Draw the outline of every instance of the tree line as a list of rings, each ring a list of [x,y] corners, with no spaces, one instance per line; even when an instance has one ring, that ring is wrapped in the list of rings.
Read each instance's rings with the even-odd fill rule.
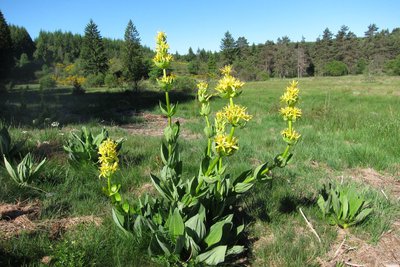
[[[363,37],[358,37],[345,25],[334,35],[327,27],[314,42],[305,41],[293,42],[286,36],[260,44],[249,44],[248,40],[242,36],[235,39],[228,30],[221,40],[220,51],[214,52],[199,48],[195,53],[190,47],[186,55],[175,54],[176,65],[172,65],[180,74],[214,78],[218,73],[218,69],[225,64],[232,64],[238,76],[244,80],[265,80],[272,77],[334,76],[367,73],[371,75],[385,73],[400,76],[400,27],[390,31],[386,29],[380,30],[374,23],[367,27]],[[116,87],[124,84],[137,89],[140,80],[158,76],[157,70],[153,66],[151,59],[155,53],[149,48],[142,45],[138,31],[131,20],[127,24],[123,40],[106,38],[102,37],[97,25],[91,19],[86,26],[84,35],[58,31],[53,32],[41,31],[34,41],[23,26],[8,25],[0,10],[0,81],[4,84],[9,81],[30,82],[44,78],[50,80],[62,77],[66,80],[77,82],[80,75],[88,86],[101,86],[105,84],[110,87]]]

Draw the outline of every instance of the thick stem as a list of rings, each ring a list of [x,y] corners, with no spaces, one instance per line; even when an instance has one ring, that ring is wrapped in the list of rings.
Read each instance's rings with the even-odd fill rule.
[[[230,105],[233,106],[234,105],[233,100],[233,98],[230,98]]]
[[[233,137],[235,131],[235,127],[233,126],[232,125],[229,136],[228,138],[230,142],[231,141]]]
[[[218,162],[220,161],[221,157],[219,156],[213,160],[211,164],[207,170],[205,174],[205,176],[208,176],[212,171]]]
[[[165,92],[166,103],[168,114],[170,111],[170,104],[169,93],[167,92]],[[168,124],[170,127],[172,123],[171,122],[171,116],[168,115]]]
[[[211,151],[212,139],[208,136],[207,152],[207,156],[211,157],[209,156],[211,156]],[[210,124],[208,116],[206,115],[205,117],[207,128],[210,129]]]

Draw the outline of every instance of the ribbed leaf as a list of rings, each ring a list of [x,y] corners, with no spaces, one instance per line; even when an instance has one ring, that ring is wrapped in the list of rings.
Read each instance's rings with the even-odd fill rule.
[[[226,253],[227,247],[226,245],[222,246],[218,246],[209,251],[203,253],[198,255],[196,259],[197,259],[198,262],[203,262],[208,265],[216,265],[222,262],[224,262]]]
[[[185,226],[182,218],[178,209],[176,207],[172,215],[169,219],[169,232],[171,236],[171,237],[176,238],[179,236],[183,235],[185,230]]]

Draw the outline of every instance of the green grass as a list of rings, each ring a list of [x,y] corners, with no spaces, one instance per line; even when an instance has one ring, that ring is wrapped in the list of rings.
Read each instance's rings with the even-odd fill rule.
[[[79,129],[84,125],[98,133],[105,126],[115,140],[123,136],[126,140],[121,151],[121,168],[116,177],[122,185],[122,195],[134,202],[142,184],[150,182],[149,172],[158,172],[161,165],[159,154],[160,137],[132,135],[117,126],[124,124],[143,122],[134,114],[138,112],[149,112],[158,114],[158,100],[163,98],[162,94],[153,91],[134,93],[117,90],[88,90],[84,96],[73,96],[70,90],[60,89],[41,92],[31,85],[29,90],[18,89],[0,98],[1,119],[12,125],[10,130],[14,140],[27,140],[23,152],[33,151],[38,158],[47,157],[48,161],[42,174],[34,185],[50,193],[46,195],[26,189],[15,187],[4,168],[0,166],[0,202],[12,203],[16,200],[39,199],[43,205],[40,219],[60,218],[92,214],[105,219],[101,227],[80,227],[54,240],[46,233],[24,235],[5,241],[0,241],[0,266],[26,265],[39,266],[41,257],[50,255],[73,264],[105,266],[162,266],[166,264],[161,260],[155,262],[148,258],[145,247],[146,241],[123,238],[113,224],[110,213],[111,207],[107,198],[102,195],[101,188],[105,181],[99,180],[96,168],[92,166],[73,167],[68,162],[62,146],[72,129]],[[399,156],[400,138],[400,77],[376,77],[373,82],[367,81],[361,76],[348,76],[339,78],[305,78],[300,80],[302,119],[294,126],[303,135],[300,143],[296,146],[293,160],[287,168],[274,170],[272,182],[260,184],[242,201],[243,208],[253,218],[249,227],[250,249],[248,257],[252,266],[318,266],[317,257],[323,257],[336,237],[336,229],[323,221],[315,202],[322,185],[342,175],[350,169],[369,168],[398,178],[400,171]],[[231,173],[237,174],[264,161],[270,160],[285,147],[279,132],[286,126],[278,113],[280,105],[279,98],[289,81],[274,79],[264,82],[247,83],[237,103],[247,106],[249,111],[254,117],[243,130],[238,130],[240,149],[229,161],[232,167]],[[349,231],[368,242],[376,243],[383,232],[389,229],[393,220],[400,215],[400,207],[392,195],[388,201],[378,189],[364,184],[358,185],[372,201],[375,212],[365,223]],[[177,116],[188,120],[182,127],[194,133],[203,133],[203,121],[197,114],[197,104],[193,102],[193,95],[178,93],[171,96],[172,101],[180,100]],[[182,156],[184,163],[184,175],[188,177],[197,173],[200,156],[206,143],[204,139],[181,139]],[[320,244],[309,230],[298,211],[300,206],[324,241]],[[214,112],[223,106],[224,100],[214,99],[213,107]],[[49,126],[52,121],[60,122],[60,128],[53,128]]]

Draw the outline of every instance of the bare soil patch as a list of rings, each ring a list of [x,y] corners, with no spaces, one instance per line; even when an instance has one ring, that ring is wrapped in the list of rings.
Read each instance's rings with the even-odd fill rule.
[[[143,119],[143,122],[135,124],[130,124],[122,125],[121,128],[127,130],[129,134],[136,135],[141,135],[158,137],[163,136],[163,131],[167,124],[167,118],[161,115],[152,114],[148,113],[140,113],[136,115],[139,118]],[[201,137],[201,135],[192,132],[188,130],[181,127],[180,137],[181,136],[186,139],[197,139]],[[188,120],[183,118],[178,117],[174,121],[179,121],[181,126],[188,122]]]
[[[345,172],[344,176],[352,179],[359,182],[367,184],[377,189],[383,193],[387,193],[398,199],[396,200],[400,199],[400,181],[394,177],[388,174],[378,172],[371,168],[358,168],[354,169],[351,169]]]
[[[331,250],[328,254],[327,260],[320,260],[321,266],[327,267],[336,266],[337,263],[344,263],[344,266],[363,266],[367,267],[390,266],[400,266],[400,219],[393,224],[392,229],[391,229],[383,234],[376,245],[372,245],[342,229],[339,232],[336,242],[332,245]]]
[[[40,215],[41,207],[39,200],[32,202],[19,202],[15,204],[10,204],[4,203],[0,204],[0,239],[9,239],[22,233],[22,232],[33,233],[37,231],[45,231],[49,233],[50,237],[57,238],[66,231],[73,229],[79,225],[93,224],[98,226],[102,223],[102,219],[91,215],[89,216],[72,217],[68,218],[44,220],[40,221],[38,219]]]

